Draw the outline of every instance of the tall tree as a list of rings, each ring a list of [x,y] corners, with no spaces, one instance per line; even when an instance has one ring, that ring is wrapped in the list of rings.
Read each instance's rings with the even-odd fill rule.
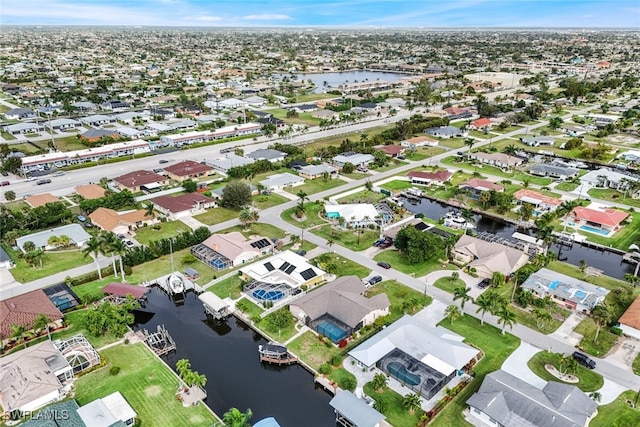
[[[483,319],[486,312],[491,312],[493,307],[493,300],[490,295],[485,292],[476,298],[475,303],[478,307],[475,313],[481,313],[481,325],[483,325],[484,321]]]
[[[87,242],[85,247],[83,251],[85,255],[89,255],[94,258],[98,274],[100,280],[102,280],[102,275],[98,259],[98,257],[102,252],[102,243],[96,236],[92,236]]]
[[[460,300],[460,305],[461,309],[464,309],[464,306],[467,301],[473,301],[473,299],[469,293],[471,290],[471,288],[465,285],[461,286],[459,286],[454,288],[454,294],[453,301]]]
[[[26,348],[27,347],[25,338],[30,335],[30,333],[24,325],[15,324],[11,324],[11,338],[16,338],[18,342],[18,344],[23,344],[24,348]]]
[[[43,330],[46,330],[49,340],[51,339],[50,331],[48,326],[51,321],[47,316],[41,313],[42,314],[38,314],[38,315],[34,321],[33,325],[34,329],[35,330],[39,332]]]
[[[223,416],[223,420],[225,427],[251,427],[249,423],[250,418],[253,416],[251,409],[247,409],[245,413],[241,412],[238,408],[232,407],[229,411],[225,412]]]
[[[502,323],[502,327],[501,332],[504,336],[506,326],[509,326],[511,330],[513,326],[516,322],[516,316],[514,312],[510,308],[508,305],[506,305],[500,309],[497,313],[498,319],[499,317],[498,323]]]
[[[453,325],[454,321],[461,317],[462,314],[457,306],[453,305],[449,305],[445,310],[445,316],[450,322]]]
[[[420,396],[416,393],[408,393],[403,399],[402,403],[404,407],[408,409],[409,412],[412,416],[416,410],[421,408],[421,401]]]
[[[608,324],[611,320],[612,315],[607,305],[603,304],[597,304],[591,311],[591,315],[592,319],[595,323],[597,325],[597,329],[596,333],[594,337],[594,342],[597,342],[600,330],[602,326]]]

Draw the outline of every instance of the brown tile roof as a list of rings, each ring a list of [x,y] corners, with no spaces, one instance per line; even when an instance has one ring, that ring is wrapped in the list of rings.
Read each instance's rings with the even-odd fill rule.
[[[195,174],[202,173],[210,172],[214,170],[213,168],[207,165],[192,161],[186,160],[170,166],[163,168],[165,172],[178,176],[187,176]]]
[[[145,214],[145,210],[138,210],[126,213],[119,213],[114,210],[102,207],[97,209],[89,215],[90,221],[105,230],[112,231],[120,224],[130,225],[140,221],[148,221],[152,219],[152,217]]]
[[[39,314],[44,314],[52,321],[58,320],[64,317],[57,307],[53,304],[42,290],[38,289],[15,297],[0,301],[0,338],[5,339],[11,336],[11,325],[17,325],[24,326],[29,329],[33,328],[33,323]]]
[[[178,196],[171,196],[167,195],[158,197],[150,200],[155,204],[173,213],[177,213],[191,209],[199,202],[204,203],[209,203],[215,200],[197,193],[188,193]]]
[[[97,184],[89,184],[87,185],[83,185],[75,187],[75,189],[78,194],[86,199],[97,199],[105,196],[105,189]]]
[[[640,330],[640,295],[634,301],[619,319],[619,323]]]
[[[477,178],[473,178],[464,182],[461,186],[462,187],[466,186],[483,191],[496,190],[494,191],[500,192],[504,190],[504,188],[502,185],[496,184],[490,181],[484,180]]]
[[[405,147],[403,147],[399,145],[387,145],[381,148],[381,149],[385,154],[390,155],[396,155],[406,150]]]
[[[598,210],[582,207],[576,207],[569,215],[585,221],[591,222],[612,227],[616,227],[630,215],[625,212],[613,209],[608,209]]]
[[[129,188],[137,187],[148,184],[162,182],[166,180],[166,177],[163,176],[151,171],[143,170],[139,170],[121,176],[114,179],[117,183]]]
[[[32,207],[34,208],[39,206],[43,206],[47,203],[51,203],[56,202],[61,200],[59,198],[49,193],[40,194],[26,197],[25,196],[25,201]]]
[[[131,285],[126,283],[121,283],[113,282],[103,287],[103,292],[107,294],[115,295],[125,297],[130,294],[135,298],[138,299],[142,298],[150,289],[142,286]]]
[[[440,170],[435,172],[431,172],[413,171],[408,173],[407,176],[411,177],[427,179],[437,181],[444,182],[448,180],[452,176],[451,172],[444,170]]]

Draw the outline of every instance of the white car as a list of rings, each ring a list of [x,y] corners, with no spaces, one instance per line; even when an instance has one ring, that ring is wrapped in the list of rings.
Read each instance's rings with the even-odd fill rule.
[[[136,245],[132,242],[132,241],[128,239],[125,239],[121,241],[129,248],[130,248]]]
[[[29,182],[34,181],[38,178],[36,177],[29,177],[25,179],[25,182]]]

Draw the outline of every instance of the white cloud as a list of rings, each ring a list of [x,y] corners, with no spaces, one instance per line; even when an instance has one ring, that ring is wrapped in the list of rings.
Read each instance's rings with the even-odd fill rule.
[[[212,22],[221,21],[222,19],[221,17],[206,15],[202,15],[204,16],[199,16],[195,18],[194,19],[198,21],[208,22]]]
[[[283,14],[254,14],[252,15],[243,16],[245,17],[242,19],[251,20],[286,20],[291,19],[291,17],[287,15]]]

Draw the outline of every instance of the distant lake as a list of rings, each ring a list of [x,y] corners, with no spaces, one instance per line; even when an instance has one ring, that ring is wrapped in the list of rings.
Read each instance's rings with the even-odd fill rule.
[[[381,81],[394,82],[411,75],[391,72],[373,71],[346,71],[344,72],[310,73],[302,73],[294,74],[297,80],[302,80],[306,81],[310,80],[317,86],[313,93],[322,93],[330,90],[331,86],[338,86],[345,83],[350,83],[381,80]],[[278,78],[285,76],[290,76],[290,74],[281,74],[275,76]],[[326,81],[327,86],[323,85]]]

